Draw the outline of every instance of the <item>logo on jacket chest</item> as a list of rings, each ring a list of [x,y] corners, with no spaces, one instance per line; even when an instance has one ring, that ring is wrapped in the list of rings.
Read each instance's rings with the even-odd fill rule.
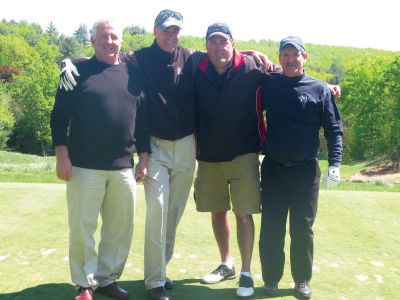
[[[308,102],[309,100],[310,102],[310,97],[306,95],[301,95],[298,97],[298,101],[299,100],[301,104],[304,104]]]
[[[310,101],[310,97],[309,97],[306,95],[300,95],[302,96],[298,96],[300,97],[298,98],[301,104],[305,104],[306,102]]]

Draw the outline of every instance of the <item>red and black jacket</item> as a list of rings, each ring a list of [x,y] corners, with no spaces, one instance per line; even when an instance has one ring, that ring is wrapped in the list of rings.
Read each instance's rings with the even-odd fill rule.
[[[222,75],[217,74],[212,64],[207,57],[201,61],[194,75],[194,85],[198,155],[197,159],[201,161],[214,162],[232,161],[236,156],[248,153],[259,153],[265,136],[265,126],[261,106],[261,97],[257,97],[257,90],[261,86],[267,75],[257,67],[252,57],[243,56],[235,51],[231,67]]]

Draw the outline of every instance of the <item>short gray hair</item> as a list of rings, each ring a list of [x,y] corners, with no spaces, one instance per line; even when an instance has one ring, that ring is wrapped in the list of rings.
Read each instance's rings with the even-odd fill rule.
[[[119,23],[112,19],[100,19],[94,23],[92,28],[91,31],[91,37],[93,40],[96,36],[98,28],[100,24],[107,24],[112,28],[113,28],[116,34],[122,39],[123,32],[123,28],[121,27]]]

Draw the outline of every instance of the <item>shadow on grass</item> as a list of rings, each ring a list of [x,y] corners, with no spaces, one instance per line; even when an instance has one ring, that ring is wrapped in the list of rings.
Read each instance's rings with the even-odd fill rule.
[[[70,284],[62,283],[52,283],[50,284],[39,285],[34,287],[30,287],[17,292],[9,293],[6,294],[0,293],[0,300],[8,300],[12,299],[19,300],[51,300],[58,299],[62,300],[67,299],[73,299],[76,292],[74,286]]]
[[[185,300],[189,299],[194,300],[212,300],[233,299],[236,295],[236,288],[218,288],[218,285],[204,285],[199,283],[199,279],[174,280],[174,289],[168,292],[172,300]],[[76,290],[72,284],[60,283],[51,283],[27,288],[20,291],[6,294],[0,292],[0,300],[73,300],[76,294]],[[143,280],[137,280],[135,281],[119,281],[118,284],[124,289],[128,291],[132,300],[144,300],[148,299]],[[255,295],[250,299],[263,299],[267,298],[263,293],[262,288],[256,288]],[[276,298],[294,295],[292,289],[281,289],[278,297],[274,297]],[[110,298],[101,294],[95,293],[95,300],[109,300]]]

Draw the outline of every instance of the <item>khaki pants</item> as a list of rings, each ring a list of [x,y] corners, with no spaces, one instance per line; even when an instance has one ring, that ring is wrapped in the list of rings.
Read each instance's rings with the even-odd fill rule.
[[[69,219],[69,257],[72,282],[79,286],[94,288],[104,286],[116,281],[121,275],[129,253],[132,238],[134,218],[136,185],[132,168],[115,171],[106,171],[73,167],[73,178],[67,185],[67,196]],[[94,232],[96,231],[99,214],[101,214],[102,219],[101,236],[98,247],[98,254],[95,248]]]
[[[150,289],[164,285],[166,276],[166,266],[172,257],[174,247],[176,231],[179,222],[184,211],[193,180],[193,175],[195,167],[195,142],[193,134],[175,141],[162,140],[151,136],[151,154],[149,158],[148,169],[148,174],[145,179],[144,184],[146,199],[146,219],[144,261],[145,285],[147,289]]]

